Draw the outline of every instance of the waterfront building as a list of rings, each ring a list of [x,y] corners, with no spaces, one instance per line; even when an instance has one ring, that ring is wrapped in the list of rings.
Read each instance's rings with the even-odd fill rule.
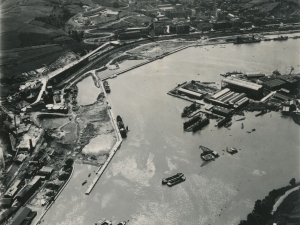
[[[230,77],[226,77],[228,78],[223,79],[221,83],[222,84],[222,88],[228,88],[233,91],[240,93],[246,93],[247,96],[256,99],[260,99],[263,95],[263,86],[255,83],[250,82],[246,80]]]
[[[202,99],[204,96],[203,94],[199,93],[189,90],[182,88],[178,88],[177,90],[179,94],[182,94],[187,96],[190,97],[198,99]]]
[[[37,212],[36,211],[32,211],[30,208],[26,207],[22,207],[16,214],[12,219],[12,225],[17,225],[30,224],[33,219],[37,214]]]

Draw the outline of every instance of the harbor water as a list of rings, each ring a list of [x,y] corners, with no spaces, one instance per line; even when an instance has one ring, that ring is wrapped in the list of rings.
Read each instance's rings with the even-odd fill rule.
[[[255,113],[245,113],[246,119],[242,121],[236,121],[234,116],[232,125],[229,129],[215,127],[215,120],[211,120],[209,125],[196,133],[184,132],[181,111],[191,103],[170,96],[166,93],[179,84],[189,80],[214,81],[219,88],[222,77],[218,74],[230,71],[259,71],[269,74],[276,69],[283,73],[289,72],[292,65],[296,72],[300,72],[299,61],[299,48],[300,40],[291,40],[281,42],[272,41],[245,45],[220,45],[189,48],[121,75],[114,79],[108,80],[112,91],[108,96],[115,115],[121,115],[125,124],[130,130],[127,137],[89,196],[84,194],[95,173],[96,168],[88,165],[78,165],[70,182],[44,217],[42,224],[56,225],[93,224],[101,218],[112,220],[115,224],[120,221],[129,220],[129,225],[170,225],[176,224],[199,225],[236,225],[251,212],[256,200],[264,198],[271,190],[287,185],[292,177],[299,181],[299,126],[290,118],[283,117],[275,111],[255,118]],[[219,153],[220,157],[210,163],[204,164],[200,157],[200,145],[205,146]],[[185,173],[186,181],[172,187],[163,186],[160,180],[179,172]],[[239,150],[237,154],[231,155],[224,151],[227,147],[234,147]],[[86,185],[82,186],[83,180],[89,180]],[[243,122],[245,129],[240,129]],[[89,173],[93,174],[88,178]]]

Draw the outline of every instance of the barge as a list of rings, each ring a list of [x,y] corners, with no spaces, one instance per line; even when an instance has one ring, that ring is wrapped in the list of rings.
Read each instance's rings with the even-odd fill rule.
[[[106,93],[110,93],[111,90],[107,81],[103,81],[103,85],[106,92]]]
[[[205,119],[202,119],[197,122],[195,122],[197,123],[193,126],[192,131],[195,132],[201,129],[205,126],[209,124],[209,119],[207,118],[203,118]]]
[[[182,173],[177,173],[176,175],[166,178],[162,179],[162,184],[164,185],[168,183],[168,182],[172,180],[177,179],[184,176]]]
[[[185,176],[181,176],[183,177],[179,177],[171,180],[167,182],[167,186],[171,187],[182,182],[186,180]]]
[[[127,136],[127,130],[125,128],[122,118],[118,115],[116,118],[117,123],[120,133],[122,137],[122,138],[126,138]]]

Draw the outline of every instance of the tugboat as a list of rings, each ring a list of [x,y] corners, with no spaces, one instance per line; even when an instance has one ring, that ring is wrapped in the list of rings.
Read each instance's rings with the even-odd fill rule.
[[[230,149],[227,147],[226,151],[229,153],[233,155],[234,154],[238,152],[238,150],[236,148],[232,147]]]
[[[97,223],[96,221],[95,225],[112,225],[112,222],[108,220],[107,220],[104,218],[100,219]]]
[[[164,185],[168,183],[170,181],[174,179],[177,179],[184,176],[182,173],[177,173],[176,175],[166,178],[162,179],[162,184]]]
[[[218,157],[219,157],[219,154],[216,152],[204,146],[199,146],[199,149],[200,147],[203,151],[204,152],[200,154],[200,156],[204,161],[208,161],[213,160]]]
[[[185,176],[181,176],[183,177],[179,177],[171,180],[167,182],[167,186],[171,187],[182,182],[186,180]]]
[[[126,130],[123,122],[121,117],[118,115],[116,119],[119,130],[122,137],[122,138],[126,138],[127,136],[127,130]]]

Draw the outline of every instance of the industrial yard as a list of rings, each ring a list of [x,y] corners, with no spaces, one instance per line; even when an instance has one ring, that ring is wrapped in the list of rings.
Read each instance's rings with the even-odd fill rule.
[[[247,218],[249,222],[242,221],[256,204],[255,200],[274,187],[282,186],[293,175],[298,181],[297,159],[298,149],[297,124],[300,125],[300,79],[296,48],[299,35],[293,33],[299,30],[299,2],[290,0],[281,2],[247,1],[144,2],[81,0],[71,1],[12,0],[1,2],[2,42],[0,58],[1,62],[0,153],[0,224],[10,225],[39,224],[95,224],[100,215],[120,224],[229,224],[252,225],[251,215],[258,215],[262,224],[261,214],[254,210]],[[272,196],[272,206],[277,204],[275,200],[298,185],[295,180]],[[279,211],[275,213],[274,222],[278,221],[283,210],[279,206]],[[162,177],[168,177],[167,186],[161,186]],[[265,72],[246,72],[253,69]],[[181,179],[173,180],[176,173]],[[283,51],[287,57],[281,57]],[[223,70],[230,72],[219,74]],[[287,160],[291,168],[286,167]],[[273,130],[281,130],[280,134]]]

